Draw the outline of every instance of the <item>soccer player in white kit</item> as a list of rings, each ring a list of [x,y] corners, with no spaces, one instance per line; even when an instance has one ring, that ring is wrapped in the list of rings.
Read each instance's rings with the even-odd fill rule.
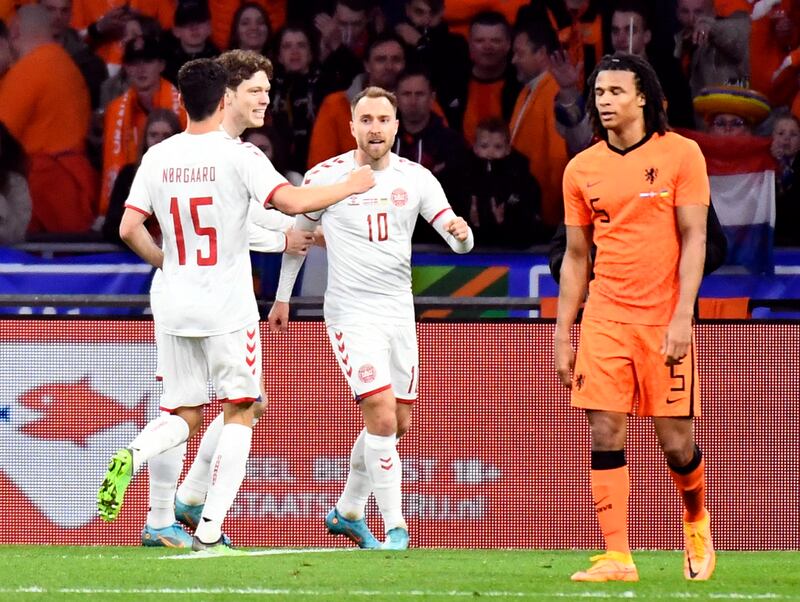
[[[178,490],[178,480],[182,471],[186,448],[184,444],[148,460],[149,488],[149,508],[146,523],[142,531],[142,543],[146,546],[185,547],[191,546],[191,537],[176,521],[196,530],[201,517],[203,506],[211,478],[211,462],[225,421],[221,412],[204,431],[196,455],[185,479]],[[231,49],[215,59],[228,71],[228,83],[225,95],[225,107],[222,128],[231,138],[238,140],[246,128],[262,127],[269,102],[270,78],[272,74],[272,62],[257,52]],[[311,232],[294,230],[294,218],[273,209],[269,210],[256,200],[251,198],[248,220],[249,245],[252,252],[282,252],[304,255],[315,240]],[[151,305],[156,331],[156,342],[159,349],[159,334],[160,272],[156,272],[151,289]],[[263,379],[260,379],[260,403],[254,404],[254,426],[266,407],[267,399]]]
[[[194,550],[224,550],[221,525],[243,479],[252,436],[253,402],[258,398],[261,359],[257,307],[252,286],[247,230],[249,198],[257,198],[291,213],[321,209],[341,198],[369,189],[375,180],[366,170],[353,171],[340,186],[301,189],[290,186],[254,146],[234,141],[220,129],[224,108],[223,97],[228,79],[227,71],[212,59],[198,59],[185,64],[178,73],[179,90],[190,121],[186,131],[148,149],[134,180],[120,227],[121,238],[148,263],[163,270],[161,316],[164,387],[161,416],[147,424],[127,448],[115,453],[97,496],[100,517],[109,522],[118,516],[126,489],[134,472],[151,457],[183,443],[199,429],[207,381],[211,378],[225,415],[225,424],[215,453],[212,483],[193,543]],[[143,223],[154,212],[163,233],[163,251],[155,243]]]
[[[411,279],[411,238],[418,214],[423,216],[458,254],[471,251],[474,237],[466,222],[453,212],[438,181],[425,167],[391,153],[398,126],[395,95],[380,88],[368,87],[353,99],[351,130],[358,148],[319,164],[306,174],[305,185],[336,183],[358,165],[368,165],[375,171],[376,187],[364,193],[351,196],[323,211],[297,216],[296,228],[310,230],[322,223],[328,255],[328,282],[324,303],[324,316],[330,341],[340,367],[361,409],[365,425],[352,448],[347,483],[335,507],[328,514],[324,522],[331,533],[344,535],[363,548],[407,549],[409,541],[408,528],[402,514],[401,483],[402,467],[396,447],[397,438],[409,429],[411,407],[417,396],[418,376],[418,356]],[[303,258],[284,255],[276,300],[268,318],[273,331],[287,330],[290,294]],[[367,527],[363,514],[370,493],[374,494],[384,522],[386,541],[381,545]]]

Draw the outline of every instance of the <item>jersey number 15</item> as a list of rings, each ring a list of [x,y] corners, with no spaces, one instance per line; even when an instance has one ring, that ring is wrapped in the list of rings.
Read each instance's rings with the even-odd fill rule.
[[[199,207],[212,205],[214,200],[210,197],[194,197],[189,199],[190,213],[193,227],[197,237],[208,237],[208,255],[204,255],[200,249],[196,249],[196,262],[198,266],[212,266],[217,264],[217,230],[213,227],[204,227],[200,225]],[[181,266],[186,264],[186,246],[178,201],[177,197],[172,197],[170,204],[170,213],[172,217],[178,254],[178,262]]]

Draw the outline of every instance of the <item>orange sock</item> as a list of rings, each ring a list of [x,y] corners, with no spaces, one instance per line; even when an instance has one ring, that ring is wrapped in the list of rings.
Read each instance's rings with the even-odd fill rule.
[[[679,467],[669,466],[671,476],[682,498],[686,512],[685,519],[689,522],[695,522],[703,518],[705,513],[704,506],[705,483],[704,468],[704,460],[698,447],[696,448],[694,457],[685,467]]]
[[[625,463],[623,450],[616,452],[592,452],[591,489],[600,528],[606,543],[607,550],[625,553],[630,553],[628,537],[628,502],[630,487],[628,467]],[[617,466],[606,468],[601,465],[608,464],[602,460],[612,459],[611,464]],[[616,460],[621,457],[622,466]]]

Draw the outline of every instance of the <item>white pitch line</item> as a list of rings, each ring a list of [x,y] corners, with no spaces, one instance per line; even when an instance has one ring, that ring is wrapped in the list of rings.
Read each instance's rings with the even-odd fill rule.
[[[162,556],[157,559],[162,560],[190,560],[214,558],[228,558],[233,557],[256,556],[284,555],[293,554],[322,553],[356,552],[361,550],[358,548],[310,548],[294,549],[279,548],[275,549],[265,549],[239,550],[239,554],[227,556],[206,551],[186,553],[188,554]]]
[[[462,590],[439,591],[419,590],[398,591],[321,589],[255,588],[134,588],[125,589],[117,588],[47,588],[39,586],[13,588],[0,588],[0,594],[32,594],[139,595],[187,595],[195,594],[204,595],[293,596],[326,597],[338,596],[363,597],[389,596],[394,597],[449,597],[532,598],[536,599],[545,598],[620,600],[639,599],[643,600],[662,599],[714,600],[791,601],[800,600],[800,597],[771,593],[748,594],[733,592],[704,592],[700,593],[680,592],[657,594],[650,592],[639,594],[632,590],[620,592],[582,591],[566,592],[530,592]]]

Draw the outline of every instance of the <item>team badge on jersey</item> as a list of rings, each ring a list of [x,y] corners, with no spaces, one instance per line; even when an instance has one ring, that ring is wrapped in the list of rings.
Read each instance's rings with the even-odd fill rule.
[[[365,364],[359,368],[358,373],[360,381],[367,384],[372,382],[376,376],[376,371],[373,365],[369,364]]]
[[[408,201],[408,195],[406,191],[402,188],[398,188],[393,190],[391,194],[391,202],[397,207],[402,207],[406,205]]]

